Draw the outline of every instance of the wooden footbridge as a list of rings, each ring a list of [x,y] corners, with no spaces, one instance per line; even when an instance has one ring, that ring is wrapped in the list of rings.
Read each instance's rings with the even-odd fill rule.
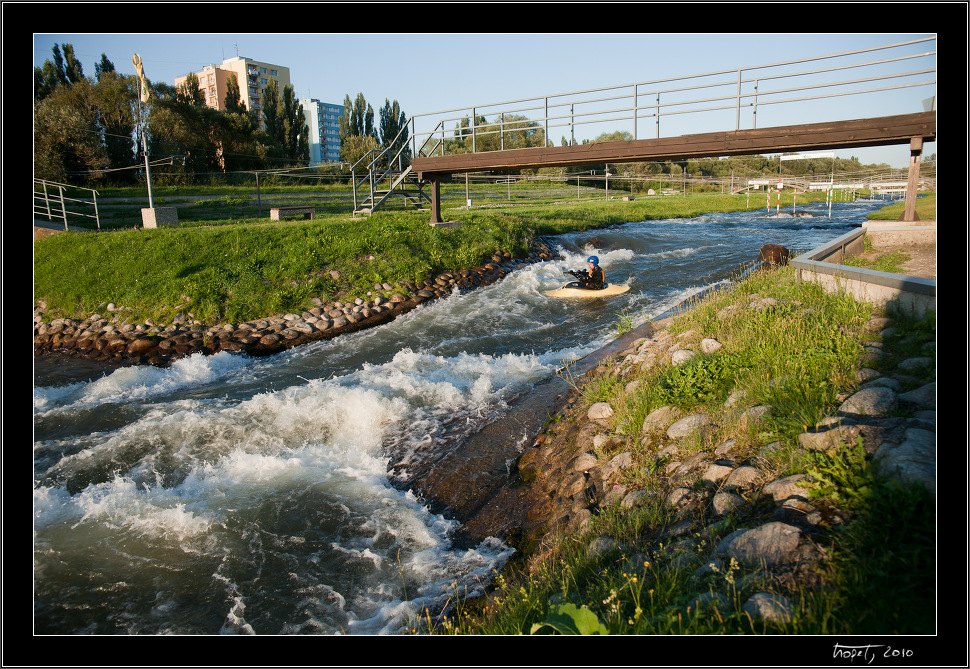
[[[356,200],[358,182],[355,175],[355,211],[372,211],[394,194],[430,202],[432,224],[441,223],[440,184],[461,173],[641,162],[669,161],[746,155],[769,154],[909,144],[910,158],[905,211],[901,220],[916,220],[915,205],[923,143],[936,140],[935,81],[935,52],[919,51],[923,43],[936,41],[935,37],[798,61],[657,81],[468,108],[466,114],[442,118],[430,131],[418,133],[414,116],[409,122],[412,145],[406,146],[411,165],[401,168],[403,149],[394,157],[384,153],[366,157],[355,168],[365,167],[371,197],[360,207]],[[892,111],[884,96],[889,92],[906,92],[901,98],[910,110],[922,100],[923,112],[746,129],[741,129],[742,115],[750,114],[753,127],[759,110],[784,108],[781,118],[804,113],[805,105],[815,103],[808,113],[819,116],[837,113],[845,96],[875,96],[871,109]],[[568,127],[571,135],[579,124],[618,120],[632,127],[632,140],[553,146],[549,140],[551,127]],[[734,113],[734,130],[660,137],[660,122],[683,113]],[[527,125],[538,139],[539,147],[505,148],[505,135],[522,130]],[[648,117],[656,126],[656,136],[646,140],[637,138],[637,123]],[[808,61],[833,60],[832,67],[791,71]],[[832,72],[863,70],[865,77],[833,81]],[[503,111],[489,124],[482,114],[484,108],[502,105]],[[461,142],[448,142],[446,126],[452,123]],[[524,124],[522,111],[539,111],[539,118]],[[482,141],[489,134],[499,134],[500,147]],[[769,90],[770,82],[785,79],[788,86]],[[386,179],[391,186],[380,193],[375,184]],[[883,52],[874,60],[858,61],[876,51]],[[460,152],[449,153],[449,144],[457,145]],[[478,151],[478,142],[491,149]],[[426,138],[419,148],[417,137]],[[915,70],[900,70],[913,64]],[[852,63],[839,64],[848,57]],[[429,186],[430,196],[422,191]]]
[[[432,223],[440,222],[440,183],[456,173],[528,168],[574,166],[606,163],[647,162],[712,157],[863,147],[909,143],[911,148],[910,181],[915,185],[919,178],[919,163],[923,142],[936,140],[936,115],[934,111],[900,116],[727,132],[718,132],[659,139],[608,142],[562,147],[543,147],[417,158],[412,160],[411,167],[418,180],[431,184]],[[906,216],[915,216],[915,198],[911,213],[907,196]]]

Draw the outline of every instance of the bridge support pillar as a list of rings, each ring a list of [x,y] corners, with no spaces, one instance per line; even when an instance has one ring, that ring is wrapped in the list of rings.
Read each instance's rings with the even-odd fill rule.
[[[906,195],[904,212],[898,220],[903,221],[918,221],[919,219],[916,213],[916,206],[921,154],[923,141],[923,137],[912,137],[910,143],[910,157]]]
[[[439,224],[443,222],[441,219],[440,194],[440,179],[434,179],[431,183],[431,224]]]

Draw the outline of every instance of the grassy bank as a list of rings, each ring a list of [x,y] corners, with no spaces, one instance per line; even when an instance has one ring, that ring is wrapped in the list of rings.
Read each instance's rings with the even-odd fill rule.
[[[835,412],[846,395],[859,389],[856,373],[862,365],[862,341],[882,338],[861,326],[877,312],[845,295],[829,295],[815,284],[795,282],[792,269],[754,275],[733,287],[708,295],[668,326],[672,333],[717,339],[724,348],[680,366],[662,365],[622,378],[604,372],[578,384],[580,399],[552,422],[579,420],[594,402],[608,402],[613,409],[607,443],[619,441],[633,453],[633,465],[624,470],[627,490],[658,491],[630,510],[615,506],[603,510],[584,533],[559,537],[550,549],[522,556],[498,578],[492,596],[464,601],[453,619],[438,623],[435,632],[466,634],[588,633],[613,634],[932,634],[935,627],[935,504],[923,487],[903,487],[875,474],[860,443],[818,453],[799,449],[797,437]],[[665,504],[666,460],[656,435],[641,432],[645,415],[662,406],[709,414],[715,430],[685,446],[695,453],[732,439],[731,460],[759,460],[758,468],[773,478],[802,473],[812,475],[804,495],[822,514],[821,532],[811,539],[826,555],[816,566],[777,582],[763,572],[731,562],[698,578],[696,571],[713,562],[713,546],[732,530],[761,523],[775,511],[770,498],[748,499],[748,505],[719,520],[705,516],[707,503],[690,514],[705,531],[667,539],[664,530],[684,519]],[[889,361],[920,353],[922,344],[936,339],[934,321],[896,322],[896,332],[882,340]],[[789,623],[756,621],[741,609],[748,596],[765,590],[783,595],[794,603]],[[735,389],[745,391],[745,405],[771,405],[771,416],[752,427],[739,424],[724,402]],[[728,306],[747,303],[754,295],[779,299],[780,305],[723,319],[717,313]],[[589,550],[593,538],[607,536],[618,549],[602,553]],[[695,601],[704,592],[724,598],[726,605],[716,608]],[[926,376],[906,383],[904,391],[936,379]],[[889,375],[895,362],[877,362],[880,370]],[[602,453],[602,462],[616,453]]]
[[[937,197],[935,193],[929,193],[917,199],[916,206],[916,213],[919,220],[924,221],[936,220],[937,216],[937,210],[936,201]],[[903,215],[905,207],[905,200],[900,201],[869,214],[867,218],[871,220],[897,220]]]
[[[428,212],[381,212],[367,218],[353,218],[347,214],[323,214],[308,222],[216,220],[200,222],[186,219],[176,228],[118,230],[110,233],[75,233],[54,235],[34,243],[34,296],[47,302],[46,317],[82,317],[103,310],[108,302],[128,307],[131,321],[170,322],[176,313],[190,313],[204,324],[235,322],[309,308],[311,298],[332,299],[339,294],[360,297],[379,283],[418,282],[437,273],[475,266],[498,250],[521,256],[535,235],[552,235],[639,220],[697,216],[704,213],[745,210],[749,201],[744,195],[655,198],[640,198],[631,202],[620,201],[443,211],[446,220],[462,220],[461,228],[431,228]]]

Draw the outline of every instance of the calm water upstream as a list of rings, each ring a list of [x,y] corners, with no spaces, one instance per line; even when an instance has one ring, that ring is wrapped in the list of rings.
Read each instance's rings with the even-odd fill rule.
[[[511,553],[499,540],[487,540],[469,550],[452,544],[457,521],[431,511],[407,486],[408,475],[504,414],[512,399],[610,340],[622,313],[643,319],[657,316],[699,290],[728,280],[768,242],[803,251],[843,234],[886,201],[835,203],[831,218],[825,205],[798,206],[798,216],[766,210],[629,224],[554,238],[563,258],[521,268],[496,285],[428,303],[386,325],[259,360],[227,354],[184,359],[165,369],[131,366],[79,382],[51,372],[36,376],[34,391],[34,632],[45,634],[371,634],[399,632],[411,611],[439,610],[454,591],[474,593]],[[561,270],[581,268],[590,252],[599,255],[609,281],[632,284],[629,293],[607,300],[572,301],[547,298],[544,293],[571,278]]]

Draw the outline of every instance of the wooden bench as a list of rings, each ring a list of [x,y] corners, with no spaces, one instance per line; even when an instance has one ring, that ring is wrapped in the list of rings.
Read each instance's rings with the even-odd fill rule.
[[[282,220],[285,216],[294,215],[300,215],[310,219],[312,219],[314,214],[314,206],[291,206],[287,207],[282,207],[270,208],[271,220]]]

